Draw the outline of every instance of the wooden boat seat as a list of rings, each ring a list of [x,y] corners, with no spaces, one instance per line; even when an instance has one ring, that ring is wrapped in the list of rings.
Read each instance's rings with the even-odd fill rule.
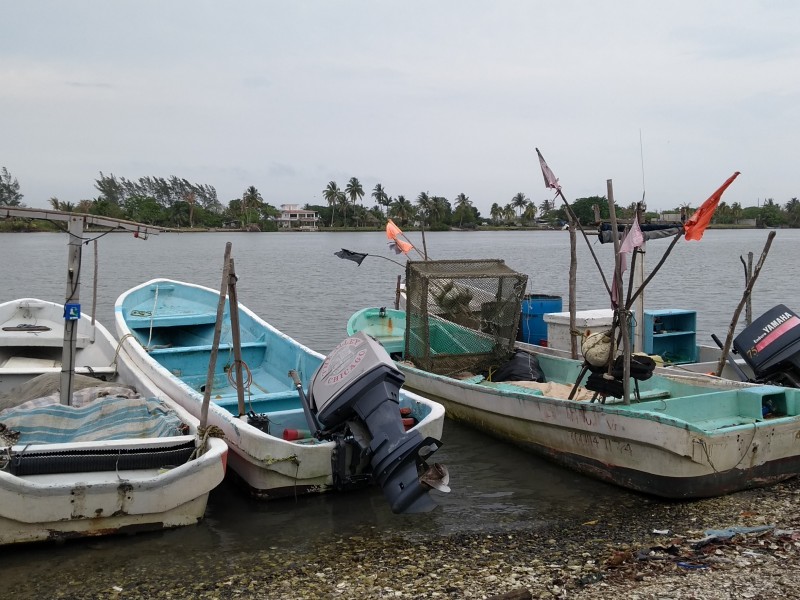
[[[146,315],[139,316],[129,315],[127,321],[131,329],[189,326],[192,325],[210,325],[216,323],[216,312],[207,312],[197,313],[193,312],[184,314],[171,314],[157,315],[153,317]]]
[[[192,346],[183,346],[160,348],[155,348],[149,351],[150,356],[178,355],[200,353],[206,353],[210,352],[212,348],[211,344],[206,345]],[[252,342],[242,342],[240,346],[242,350],[253,348],[266,348],[269,344],[265,341],[256,341]],[[221,343],[219,346],[219,351],[225,351],[232,350],[233,346],[231,343]]]
[[[39,332],[29,332],[11,333],[4,330],[0,336],[0,346],[5,347],[62,347],[64,342],[63,339],[63,328],[57,331]],[[76,339],[76,348],[82,349],[88,347],[92,342],[91,338],[86,335],[78,335]]]

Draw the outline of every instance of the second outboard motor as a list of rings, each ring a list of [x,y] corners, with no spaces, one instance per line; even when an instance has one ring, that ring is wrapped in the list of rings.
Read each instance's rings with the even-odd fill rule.
[[[425,438],[416,430],[405,431],[399,411],[399,391],[405,379],[383,347],[372,338],[360,332],[342,342],[330,353],[314,375],[309,389],[308,402],[312,411],[311,418],[315,419],[324,433],[349,424],[352,430],[362,430],[359,421],[366,427],[369,440],[364,440],[364,449],[369,457],[373,479],[381,487],[394,513],[426,512],[437,506],[428,493],[430,488],[420,481],[420,472],[426,467],[424,460],[440,447],[441,442],[433,438]]]
[[[800,317],[784,305],[778,305],[758,318],[734,339],[733,346],[755,373],[757,381],[772,383],[789,387],[800,387]]]

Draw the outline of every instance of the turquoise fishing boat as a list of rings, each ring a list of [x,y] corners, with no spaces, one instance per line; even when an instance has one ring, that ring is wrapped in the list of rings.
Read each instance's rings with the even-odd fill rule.
[[[409,431],[383,430],[372,438],[390,439],[391,467],[376,468],[374,461],[388,448],[355,439],[359,429],[370,420],[349,414],[348,390],[323,389],[325,385],[341,384],[362,371],[369,377],[386,377],[399,389],[403,379],[388,356],[377,356],[366,374],[367,357],[386,352],[377,343],[373,349],[366,338],[347,338],[328,358],[308,348],[271,326],[243,305],[238,306],[238,334],[243,377],[237,381],[235,337],[231,319],[230,301],[226,299],[208,414],[208,423],[221,429],[230,448],[229,467],[256,497],[265,499],[356,487],[376,481],[389,497],[393,470],[404,462],[416,463],[413,476],[426,484],[413,495],[390,499],[394,512],[416,512],[425,503],[421,494],[432,487],[447,488],[441,479],[431,487],[431,474],[423,469],[422,446],[429,446],[429,453],[438,447],[445,413],[442,405],[401,389],[389,400],[394,412],[387,420],[402,424]],[[122,346],[120,361],[129,362],[165,387],[188,411],[199,417],[206,385],[219,304],[219,292],[198,285],[157,278],[123,293],[116,302],[115,319]],[[365,394],[385,387],[361,382]],[[418,484],[406,481],[400,485],[403,495]],[[352,365],[330,376],[340,363]],[[348,354],[352,348],[358,348],[357,354]],[[370,430],[360,437],[370,438]]]
[[[347,333],[365,332],[384,344],[405,376],[406,386],[442,403],[450,417],[588,475],[645,493],[673,499],[710,497],[777,482],[800,474],[800,390],[780,386],[750,384],[694,374],[685,375],[661,370],[637,382],[635,400],[628,404],[611,394],[602,395],[586,388],[592,373],[584,370],[582,361],[515,348],[512,338],[505,346],[507,362],[497,361],[499,355],[486,352],[492,341],[492,335],[443,318],[440,314],[409,319],[404,311],[373,307],[358,311],[348,320]],[[471,370],[468,364],[483,365]]]

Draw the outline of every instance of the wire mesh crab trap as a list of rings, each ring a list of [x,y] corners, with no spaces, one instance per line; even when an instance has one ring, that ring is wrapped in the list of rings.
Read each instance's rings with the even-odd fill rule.
[[[462,371],[480,372],[505,362],[513,351],[519,323],[522,300],[528,277],[511,269],[500,259],[409,261],[406,267],[406,316],[405,357],[421,369],[448,376]]]

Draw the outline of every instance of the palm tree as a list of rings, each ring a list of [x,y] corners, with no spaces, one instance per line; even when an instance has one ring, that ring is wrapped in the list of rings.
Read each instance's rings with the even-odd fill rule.
[[[523,192],[519,192],[512,198],[511,205],[517,209],[521,221],[522,210],[527,206],[529,201]]]
[[[495,225],[500,221],[503,215],[503,209],[497,203],[493,203],[490,209],[490,217]]]
[[[738,221],[742,215],[742,208],[740,202],[734,202],[731,206],[731,214],[734,223],[738,223]]]
[[[390,203],[390,200],[382,184],[377,183],[374,188],[371,195],[375,200],[377,205],[381,207],[388,207]]]
[[[554,209],[554,202],[548,199],[544,199],[540,205],[541,214],[545,218],[549,212]]]
[[[532,202],[528,203],[522,216],[524,220],[530,223],[531,222],[535,221],[536,217],[537,209],[536,205]]]
[[[334,181],[330,181],[327,186],[322,192],[322,194],[328,204],[332,209],[331,222],[330,226],[333,227],[336,206],[339,200],[340,190],[336,182]]]
[[[451,211],[450,203],[445,197],[435,196],[431,198],[433,202],[432,209],[432,223],[437,224],[444,220]]]
[[[247,225],[251,207],[258,209],[258,208],[263,201],[262,196],[255,186],[249,186],[243,194],[241,207],[242,209],[244,225]]]
[[[459,227],[463,226],[463,217],[465,213],[472,207],[472,203],[468,197],[464,193],[460,193],[455,197],[454,203],[456,207],[456,211],[460,213]]]
[[[361,184],[356,177],[351,177],[345,189],[345,192],[349,198],[350,201],[355,208],[356,200],[360,202],[364,195],[364,192]]]
[[[49,199],[50,204],[54,210],[65,212],[73,212],[75,208],[75,204],[70,202],[61,202],[58,198],[54,196]]]
[[[503,217],[506,222],[514,222],[516,215],[515,207],[512,203],[508,203],[503,209]]]
[[[431,215],[434,210],[434,203],[427,192],[421,192],[418,196],[416,201],[418,209],[417,212],[422,218],[423,226],[431,217]]]
[[[399,218],[403,226],[407,225],[410,219],[414,218],[415,211],[413,206],[403,195],[399,195],[391,207],[390,211],[393,216]]]
[[[342,207],[343,211],[343,226],[347,227],[346,219],[347,217],[347,210],[348,200],[347,196],[345,192],[340,190],[337,195],[337,203]]]

